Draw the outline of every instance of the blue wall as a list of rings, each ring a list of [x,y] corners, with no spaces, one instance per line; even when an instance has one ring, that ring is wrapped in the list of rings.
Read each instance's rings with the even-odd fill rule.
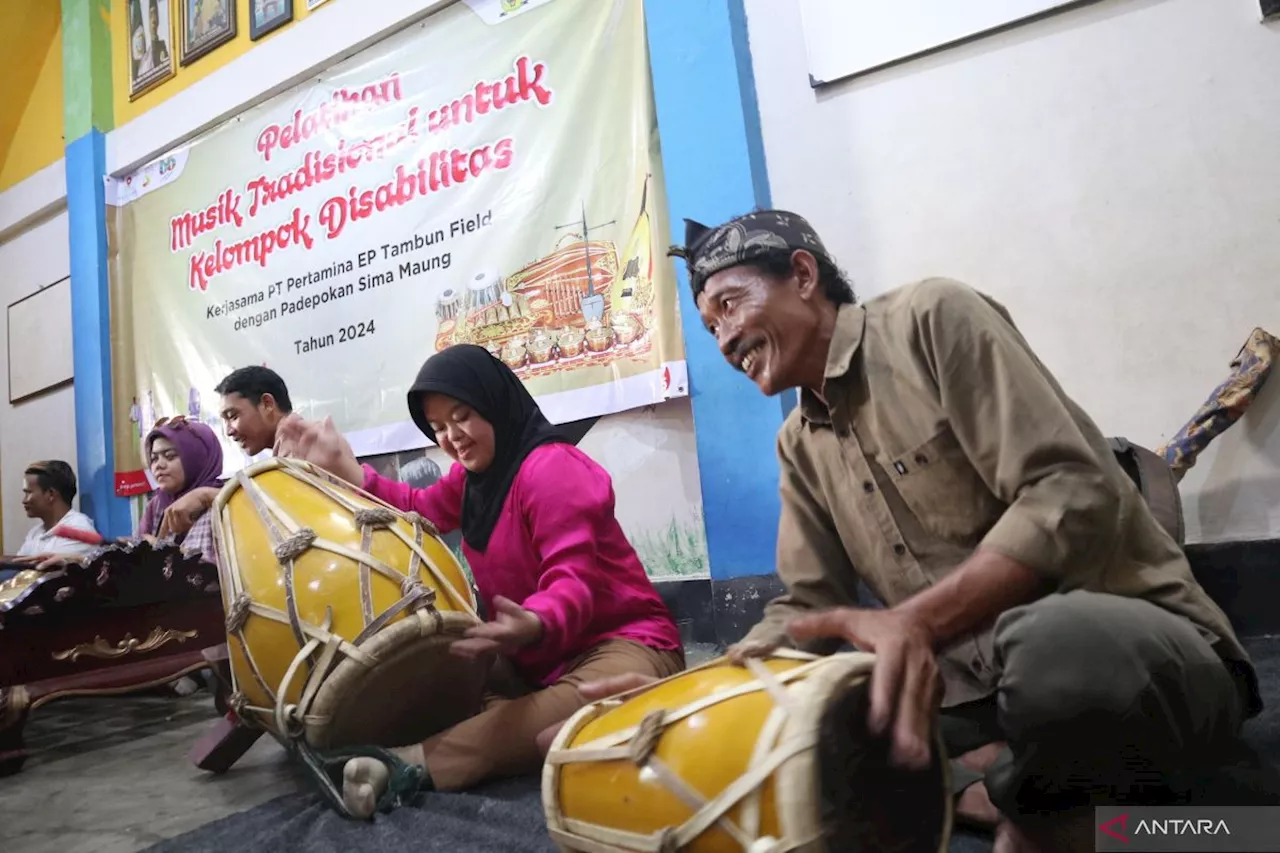
[[[88,134],[66,145],[65,155],[70,251],[75,416],[77,435],[77,467],[81,510],[94,519],[98,531],[109,538],[130,535],[132,524],[127,500],[115,497],[108,262],[104,179],[105,171],[104,135],[93,129]]]
[[[674,243],[684,244],[684,217],[712,225],[770,203],[743,5],[741,0],[645,0],[650,57]],[[676,264],[680,277],[680,296],[712,579],[773,574],[779,509],[775,440],[786,407],[783,398],[768,398],[724,361],[712,338],[702,326],[688,288],[683,261]]]

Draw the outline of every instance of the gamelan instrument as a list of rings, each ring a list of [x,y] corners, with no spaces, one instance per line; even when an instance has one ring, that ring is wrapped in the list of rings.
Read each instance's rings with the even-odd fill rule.
[[[561,850],[588,853],[745,853],[891,851],[942,853],[948,846],[953,818],[947,759],[939,736],[928,771],[907,771],[889,764],[889,738],[869,735],[866,725],[874,655],[856,652],[819,657],[783,650],[740,667],[722,658],[629,693],[586,705],[561,728],[551,747],[543,773],[543,804],[550,834]]]
[[[322,792],[342,811],[340,791],[315,762],[319,751],[353,746],[386,747],[416,743],[478,712],[486,673],[483,667],[448,653],[448,645],[479,621],[475,594],[463,569],[431,523],[415,513],[405,513],[305,462],[275,457],[249,466],[226,484],[215,500],[213,522],[224,603],[233,691],[231,705],[245,724],[262,727],[301,757],[320,778]]]

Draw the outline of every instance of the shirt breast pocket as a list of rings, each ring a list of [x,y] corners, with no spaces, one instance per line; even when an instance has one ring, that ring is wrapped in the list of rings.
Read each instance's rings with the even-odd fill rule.
[[[950,427],[944,425],[932,438],[889,460],[886,471],[905,504],[927,531],[947,541],[969,547],[976,546],[1006,507],[990,490],[963,450]]]

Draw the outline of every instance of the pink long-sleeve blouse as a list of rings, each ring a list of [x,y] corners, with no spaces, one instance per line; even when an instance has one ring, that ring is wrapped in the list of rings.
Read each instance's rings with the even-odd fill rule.
[[[609,473],[574,446],[559,443],[540,446],[527,456],[517,474],[484,554],[463,543],[463,550],[488,613],[493,614],[493,597],[502,595],[538,615],[545,627],[542,639],[516,653],[511,660],[529,680],[546,686],[555,681],[575,658],[606,639],[623,638],[661,650],[681,649],[678,628],[615,517],[615,497]],[[456,463],[440,481],[423,490],[381,476],[366,464],[363,489],[403,511],[417,511],[446,534],[460,526],[465,469]]]

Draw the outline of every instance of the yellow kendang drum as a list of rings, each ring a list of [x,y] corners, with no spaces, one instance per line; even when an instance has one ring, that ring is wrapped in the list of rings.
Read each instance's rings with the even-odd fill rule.
[[[431,523],[415,513],[403,513],[306,462],[275,457],[247,467],[225,485],[215,500],[213,523],[227,622],[229,656],[233,682],[232,706],[247,724],[261,726],[287,746],[322,750],[354,745],[386,747],[416,743],[474,714],[479,708],[486,673],[481,666],[448,653],[448,645],[479,621],[475,595],[462,568]]]
[[[869,736],[866,726],[873,655],[855,652],[819,657],[781,649],[768,658],[737,666],[722,658],[629,693],[586,705],[561,728],[550,749],[542,780],[543,804],[550,834],[561,850],[588,853],[747,853],[889,851],[940,853],[947,850],[953,818],[948,765],[939,736],[928,771],[910,771],[890,766],[888,738]]]

